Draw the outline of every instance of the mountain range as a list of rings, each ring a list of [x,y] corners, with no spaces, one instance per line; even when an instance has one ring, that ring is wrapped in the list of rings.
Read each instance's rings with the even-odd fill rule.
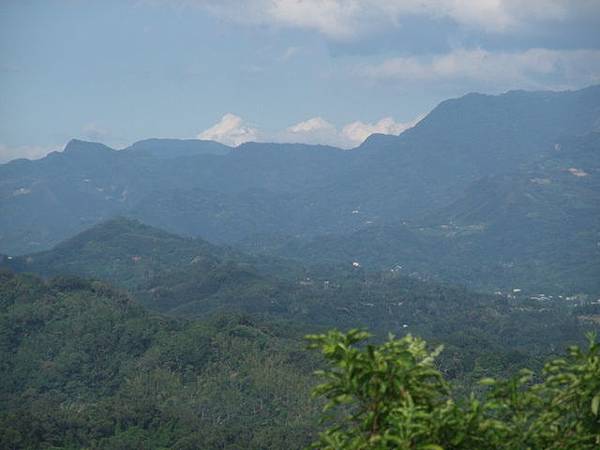
[[[462,283],[487,290],[522,286],[565,292],[600,293],[600,182],[600,85],[576,91],[554,92],[513,91],[497,96],[474,94],[442,102],[417,125],[398,136],[372,135],[360,146],[351,150],[296,144],[247,143],[234,148],[213,142],[196,140],[148,139],[118,151],[101,144],[74,140],[63,149],[37,161],[16,160],[0,166],[0,252],[14,256],[42,252],[92,226],[122,215],[185,237],[200,237],[212,243],[233,245],[250,254],[292,258],[305,263],[328,262],[347,264],[357,262],[369,270],[399,267],[415,275]]]

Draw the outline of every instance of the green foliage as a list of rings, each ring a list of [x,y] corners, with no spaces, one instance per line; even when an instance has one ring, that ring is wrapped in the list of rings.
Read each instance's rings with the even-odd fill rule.
[[[92,228],[46,252],[10,260],[18,271],[33,271],[43,275],[70,274],[87,277],[92,276],[128,289],[137,302],[151,310],[176,317],[201,318],[214,314],[250,314],[272,322],[281,320],[304,325],[304,333],[318,329],[363,327],[398,334],[410,332],[446,346],[447,351],[441,357],[442,369],[449,379],[465,384],[484,376],[507,374],[527,364],[540,367],[543,359],[563,346],[578,343],[586,328],[597,328],[592,312],[576,311],[560,300],[540,302],[487,295],[390,270],[372,273],[346,265],[306,267],[283,260],[243,256],[226,248],[213,246],[199,239],[182,238],[128,219],[115,219]],[[375,250],[391,245],[384,238]],[[65,283],[69,282],[65,275],[59,275]]]
[[[338,409],[338,415],[334,417],[334,426],[323,432],[313,447],[323,449],[365,450],[402,449],[557,449],[596,449],[600,444],[600,345],[593,334],[588,335],[589,342],[587,351],[571,346],[567,358],[550,360],[536,380],[533,372],[526,370],[507,380],[483,379],[480,384],[489,387],[478,398],[473,394],[464,402],[454,400],[434,362],[441,348],[428,352],[424,341],[409,335],[397,340],[392,336],[382,345],[362,345],[368,334],[354,329],[346,334],[334,330],[326,334],[308,336],[311,348],[320,350],[330,367],[317,373],[326,381],[315,388],[314,395],[327,399],[325,410]]]
[[[311,443],[319,429],[318,412],[322,404],[309,399],[316,380],[310,374],[320,366],[316,355],[302,351],[301,334],[336,324],[369,323],[380,328],[398,329],[404,321],[437,342],[448,342],[446,352],[428,351],[423,340],[408,336],[379,345],[361,345],[367,334],[334,332],[312,338],[312,346],[321,348],[334,369],[325,371],[326,383],[319,390],[339,426],[323,435],[330,447],[371,445],[414,448],[450,442],[447,448],[486,448],[487,441],[499,435],[508,442],[529,442],[541,428],[561,432],[565,448],[588,445],[591,438],[586,432],[598,424],[598,345],[590,354],[573,349],[569,361],[581,361],[577,364],[554,362],[539,376],[492,383],[487,394],[462,400],[473,378],[506,374],[525,364],[534,364],[550,351],[539,348],[570,341],[579,329],[575,318],[560,319],[564,310],[534,311],[523,302],[515,312],[509,304],[475,296],[466,291],[397,278],[377,283],[350,275],[338,278],[341,286],[324,289],[316,286],[292,287],[286,297],[277,287],[263,303],[253,301],[268,291],[259,288],[253,295],[235,284],[236,270],[224,274],[230,292],[220,300],[254,303],[254,315],[227,312],[197,320],[183,320],[156,315],[141,308],[130,295],[101,282],[64,276],[45,281],[33,276],[0,272],[0,447],[15,449],[231,448],[236,449],[301,448]],[[529,384],[542,376],[546,387],[542,396]],[[583,424],[576,435],[568,432],[574,422]],[[542,407],[553,413],[541,416]],[[272,306],[271,298],[284,305]]]
[[[57,245],[51,250],[22,257],[16,257],[9,263],[13,269],[22,272],[31,272],[46,276],[62,276],[67,274],[83,277],[95,277],[131,289],[136,288],[158,274],[166,274],[182,267],[194,266],[198,272],[211,270],[219,264],[219,257],[224,255],[225,251],[202,240],[181,237],[143,224],[137,221],[123,218],[117,218],[92,227]]]
[[[367,345],[364,349],[355,345],[368,337],[367,333],[354,330],[346,334],[335,331],[322,335],[307,336],[312,342],[310,347],[320,349],[323,355],[334,368],[317,372],[328,380],[314,390],[314,395],[327,397],[326,409],[348,404],[348,415],[339,426],[321,434],[321,443],[316,447],[353,449],[372,448],[427,448],[433,417],[426,414],[441,406],[447,388],[441,375],[433,366],[435,356],[441,351],[441,347],[431,353],[427,352],[424,341],[408,335],[399,340],[391,338],[380,346]]]
[[[303,353],[301,341],[282,331],[248,317],[231,314],[195,321],[179,321],[147,313],[127,295],[97,281],[88,281],[72,277],[62,277],[45,282],[35,277],[0,271],[0,440],[0,449],[166,449],[229,448],[233,449],[300,448],[308,444],[316,428],[318,406],[309,401],[313,380],[310,374],[315,367],[314,359]]]

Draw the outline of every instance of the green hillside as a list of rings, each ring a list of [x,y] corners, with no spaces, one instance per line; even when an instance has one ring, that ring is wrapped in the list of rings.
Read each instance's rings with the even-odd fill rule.
[[[3,381],[0,391],[0,447],[17,449],[128,448],[164,449],[221,448],[258,449],[303,448],[317,437],[321,404],[309,395],[316,382],[311,373],[323,363],[305,350],[302,334],[323,329],[315,323],[270,319],[230,312],[194,320],[178,320],[146,312],[127,293],[115,290],[105,283],[62,276],[45,282],[35,277],[2,271],[0,277],[0,370]],[[482,377],[514,373],[519,367],[539,367],[549,354],[560,353],[568,342],[581,342],[584,330],[594,323],[584,319],[596,317],[593,308],[579,307],[569,310],[553,304],[538,305],[534,302],[478,299],[464,291],[396,280],[394,303],[401,298],[408,311],[403,320],[412,321],[407,326],[411,332],[432,336],[432,342],[448,344],[438,361],[439,372],[449,379],[459,399]],[[347,298],[345,310],[331,310],[321,305],[319,323],[347,324],[340,316],[356,314],[362,324],[371,324],[379,330],[389,329],[399,315],[392,311],[391,297],[378,305],[365,304],[364,290],[358,298]],[[384,316],[396,318],[386,322]]]
[[[0,447],[18,449],[60,448],[147,449],[172,448],[182,449],[203,448],[301,448],[309,443],[317,426],[318,404],[310,400],[314,358],[302,351],[303,345],[294,327],[276,327],[231,314],[200,322],[182,322],[148,314],[127,296],[102,283],[64,277],[45,283],[36,278],[0,272],[0,375],[3,381],[0,388]]]
[[[177,318],[204,319],[215,314],[237,314],[248,315],[270,323],[285,321],[310,329],[368,327],[382,337],[389,332],[399,334],[414,333],[436,342],[444,342],[448,350],[445,356],[451,378],[461,380],[470,377],[474,370],[508,373],[525,360],[536,361],[569,342],[576,343],[593,323],[578,319],[580,305],[592,304],[593,298],[567,302],[557,297],[542,302],[530,299],[528,294],[515,297],[476,293],[463,287],[440,283],[416,273],[406,273],[404,268],[369,271],[351,264],[305,266],[281,260],[247,256],[207,244],[197,239],[181,238],[130,220],[118,219],[97,226],[43,254],[5,260],[17,271],[34,271],[47,276],[63,272],[109,281],[129,290],[133,298],[150,310]]]
[[[134,287],[158,273],[173,271],[192,264],[208,269],[218,264],[218,257],[222,256],[222,250],[200,239],[184,238],[142,224],[133,220],[118,218],[93,227],[58,245],[49,251],[13,258],[11,266],[20,271],[33,272],[48,276],[62,274],[71,274],[88,277],[94,277],[117,283],[125,287]]]

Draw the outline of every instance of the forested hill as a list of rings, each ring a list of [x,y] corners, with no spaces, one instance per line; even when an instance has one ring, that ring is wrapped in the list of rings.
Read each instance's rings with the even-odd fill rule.
[[[307,272],[302,264],[273,257],[248,255],[230,247],[213,245],[199,238],[182,237],[144,224],[134,219],[119,217],[98,224],[58,244],[52,250],[21,256],[0,255],[0,265],[19,272],[30,272],[46,277],[69,275],[101,279],[123,288],[138,290],[164,282],[174,284],[176,279],[183,279],[182,283],[194,282],[197,289],[204,281],[207,285],[198,292],[207,293],[206,289],[215,292],[231,278],[233,271],[248,281],[257,280],[275,275],[282,280],[297,279]],[[319,270],[324,277],[328,270]]]
[[[47,283],[30,276],[16,276],[0,270],[0,447],[8,449],[75,448],[127,449],[136,448],[211,449],[224,448],[302,448],[310,442],[317,428],[318,403],[311,401],[310,392],[315,359],[303,351],[304,346],[293,326],[277,327],[231,314],[199,322],[179,322],[148,314],[125,294],[114,290],[105,284],[63,276]]]
[[[153,311],[181,318],[204,318],[213,314],[248,314],[269,322],[285,321],[309,329],[367,327],[382,335],[391,332],[399,334],[413,333],[447,345],[446,358],[453,363],[446,369],[454,377],[463,378],[477,367],[483,371],[492,370],[506,373],[519,362],[551,353],[567,342],[577,342],[583,335],[583,331],[593,325],[597,313],[591,297],[567,301],[558,297],[535,300],[526,291],[520,296],[479,294],[461,287],[430,281],[396,268],[370,272],[351,264],[314,266],[249,257],[207,244],[201,240],[178,237],[131,220],[117,219],[97,226],[47,252],[5,260],[13,269],[49,275],[64,274],[81,275],[112,282],[123,288],[128,288],[136,301]]]
[[[514,171],[552,151],[559,138],[597,130],[600,118],[600,87],[596,86],[578,91],[554,92],[532,92],[514,91],[499,96],[469,95],[442,103],[412,129],[399,136],[373,136],[357,149],[346,151],[324,146],[248,143],[233,149],[207,141],[145,140],[119,152],[99,144],[71,140],[63,152],[55,152],[38,161],[16,160],[0,166],[0,252],[15,255],[45,250],[86,228],[120,214],[181,234],[230,243],[255,234],[280,233],[312,237],[323,234],[354,232],[368,225],[400,222],[447,206],[461,198],[468,186],[480,178]]]
[[[314,440],[322,425],[318,421],[321,403],[311,399],[310,392],[316,383],[311,373],[323,363],[304,349],[303,334],[322,328],[308,322],[267,320],[231,312],[185,321],[147,313],[128,295],[101,282],[63,276],[45,282],[33,276],[0,271],[0,434],[1,448],[30,449],[46,448],[161,449],[229,448],[260,449],[301,449]],[[391,311],[390,297],[383,313],[370,319],[382,329],[391,325],[381,317],[394,315],[408,321],[409,330],[448,344],[439,361],[439,368],[459,393],[469,389],[474,379],[513,373],[518,367],[538,367],[549,354],[561,353],[566,343],[582,341],[584,327],[578,326],[579,316],[594,312],[569,310],[549,304],[537,307],[535,302],[480,302],[464,292],[407,284],[402,282],[385,295],[394,295],[400,310],[404,303],[407,313]],[[361,308],[361,324],[377,305],[364,304],[364,291],[359,299],[346,298],[346,310]],[[322,308],[319,313],[333,324],[345,324],[344,310],[331,311]]]
[[[178,269],[185,265],[196,264],[206,267],[214,266],[226,253],[225,249],[210,244],[198,238],[184,238],[143,224],[137,221],[124,218],[117,218],[94,226],[57,245],[51,250],[20,257],[5,259],[5,263],[17,271],[33,272],[46,276],[67,274],[98,278],[113,282],[124,287],[134,287],[159,272],[167,272]]]

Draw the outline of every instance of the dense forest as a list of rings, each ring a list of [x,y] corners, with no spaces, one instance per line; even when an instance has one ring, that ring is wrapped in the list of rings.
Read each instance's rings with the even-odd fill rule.
[[[300,448],[308,444],[316,431],[319,405],[311,400],[312,371],[317,365],[317,358],[305,352],[296,327],[272,325],[234,314],[220,315],[201,321],[178,321],[147,313],[124,292],[117,291],[102,283],[63,276],[46,283],[37,278],[2,272],[0,286],[1,392],[0,447],[8,449],[75,448],[129,449],[264,448]]]
[[[545,343],[554,342],[554,357],[564,352],[565,341],[583,342],[583,330],[573,313],[565,321],[563,310],[542,314],[531,308],[512,313],[491,302],[486,308],[490,317],[474,313],[466,323],[464,310],[453,315],[463,317],[462,326],[453,331],[451,311],[457,307],[447,290],[444,300],[453,304],[442,312],[444,316],[415,332],[432,336],[434,342],[449,342],[448,348],[432,359],[421,342],[406,335],[401,341],[388,341],[376,352],[355,346],[365,335],[355,332],[345,335],[338,332],[311,337],[312,346],[324,351],[325,361],[306,349],[305,332],[323,328],[284,314],[275,319],[273,313],[264,316],[218,312],[192,320],[148,312],[128,293],[101,282],[69,276],[56,277],[46,281],[31,275],[18,275],[6,270],[0,273],[0,340],[2,389],[0,393],[0,441],[4,449],[62,448],[143,449],[248,448],[302,448],[320,440],[319,448],[435,448],[430,443],[449,448],[479,448],[484,439],[493,448],[522,448],[523,443],[548,442],[575,423],[582,434],[562,439],[555,448],[593,448],[598,431],[598,346],[592,346],[590,354],[573,353],[573,361],[554,360],[542,375],[529,374],[492,384],[492,391],[483,393],[476,383],[480,378],[503,377],[533,365],[538,371],[548,355]],[[368,446],[363,440],[374,419],[358,405],[344,405],[354,397],[363,404],[376,393],[385,406],[380,427],[390,427],[379,442],[370,438]],[[335,404],[343,403],[341,412],[328,419],[347,425],[325,432],[320,417],[324,403],[310,396],[319,382],[314,370],[322,369],[330,383],[315,389]],[[505,324],[493,329],[480,327],[507,320],[515,322],[505,333],[496,334]],[[519,327],[544,321],[544,329],[519,332]],[[432,307],[433,292],[423,292],[418,300]],[[388,370],[395,387],[385,388]],[[514,396],[525,388],[526,396],[517,401]],[[454,403],[447,403],[450,390],[454,391]],[[350,429],[343,416],[352,414]],[[565,401],[578,403],[573,412]],[[403,421],[401,414],[410,414],[411,420]],[[406,393],[397,398],[394,389]],[[337,322],[331,316],[327,327]],[[327,370],[326,360],[335,366]]]

